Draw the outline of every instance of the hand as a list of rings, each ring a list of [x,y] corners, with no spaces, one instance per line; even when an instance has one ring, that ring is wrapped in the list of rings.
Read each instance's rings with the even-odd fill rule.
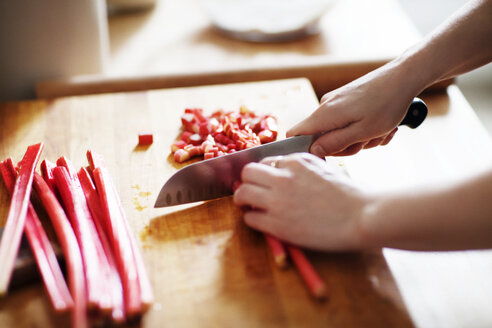
[[[310,151],[317,156],[322,157],[330,155],[335,156],[341,156],[352,155],[364,148],[369,148],[388,144],[396,133],[398,125],[403,119],[414,95],[409,85],[405,80],[405,75],[393,69],[391,65],[386,65],[381,68],[370,73],[346,85],[323,96],[320,107],[307,118],[289,130],[286,136],[323,133],[312,145]]]
[[[361,248],[358,225],[361,212],[365,209],[368,199],[362,191],[356,188],[344,174],[337,174],[329,168],[326,162],[310,154],[304,153],[299,153],[281,157],[272,157],[264,159],[261,163],[251,163],[245,166],[242,172],[242,184],[236,191],[234,195],[234,202],[239,206],[248,205],[256,209],[246,212],[244,216],[246,224],[257,230],[269,233],[283,240],[297,245],[320,250],[349,250]],[[276,167],[271,166],[274,162]]]

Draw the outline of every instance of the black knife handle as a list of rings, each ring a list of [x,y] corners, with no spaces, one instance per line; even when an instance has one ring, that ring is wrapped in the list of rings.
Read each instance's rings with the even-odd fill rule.
[[[427,115],[428,111],[427,106],[424,101],[419,98],[415,97],[410,105],[404,118],[399,125],[405,125],[413,129],[417,128],[425,119]]]

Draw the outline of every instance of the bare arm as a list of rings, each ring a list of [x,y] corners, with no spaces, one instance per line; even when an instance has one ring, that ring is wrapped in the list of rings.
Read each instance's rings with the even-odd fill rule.
[[[394,61],[344,86],[325,95],[319,108],[310,116],[289,130],[287,136],[327,132],[315,142],[310,151],[317,156],[334,155],[351,155],[362,149],[387,144],[391,139],[399,122],[401,122],[412,99],[429,85],[437,81],[455,76],[492,61],[492,0],[472,0],[453,16],[441,25],[435,31]]]
[[[473,179],[456,183],[431,190],[421,189],[389,194],[380,195],[370,198],[360,220],[360,238],[362,247],[389,247],[419,250],[446,250],[469,249],[492,248],[492,169],[478,175]]]

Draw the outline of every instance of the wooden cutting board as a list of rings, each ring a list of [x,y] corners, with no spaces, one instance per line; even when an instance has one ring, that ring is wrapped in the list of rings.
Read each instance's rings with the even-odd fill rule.
[[[237,110],[242,104],[259,113],[272,113],[278,117],[280,136],[291,126],[315,109],[319,104],[310,84],[306,79],[275,81],[76,97],[2,104],[0,108],[0,158],[12,156],[19,161],[28,145],[41,141],[46,144],[42,157],[54,160],[65,154],[79,167],[86,164],[85,153],[88,148],[103,154],[114,179],[131,225],[140,243],[156,296],[155,304],[142,320],[142,327],[256,327],[301,326],[310,327],[413,326],[381,251],[349,254],[307,253],[328,286],[330,299],[322,303],[312,300],[294,268],[281,271],[274,265],[262,235],[244,226],[241,211],[233,205],[230,197],[208,202],[154,210],[153,205],[162,184],[181,167],[171,160],[169,146],[178,134],[181,114],[186,107],[203,107],[207,112],[218,109]],[[42,288],[41,284],[14,291],[0,302],[0,327],[59,327],[68,325],[67,318],[54,315]],[[154,144],[147,148],[137,148],[137,134],[143,131],[154,132]],[[0,187],[0,227],[4,224],[8,206],[8,197],[4,187]]]

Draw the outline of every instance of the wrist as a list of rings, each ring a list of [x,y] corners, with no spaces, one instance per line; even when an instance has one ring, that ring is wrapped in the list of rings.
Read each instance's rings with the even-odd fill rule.
[[[383,195],[366,195],[365,200],[365,204],[362,208],[359,216],[356,222],[356,226],[355,231],[358,249],[382,248],[384,244],[383,236],[377,226],[378,222],[384,218],[384,205],[385,201]]]

